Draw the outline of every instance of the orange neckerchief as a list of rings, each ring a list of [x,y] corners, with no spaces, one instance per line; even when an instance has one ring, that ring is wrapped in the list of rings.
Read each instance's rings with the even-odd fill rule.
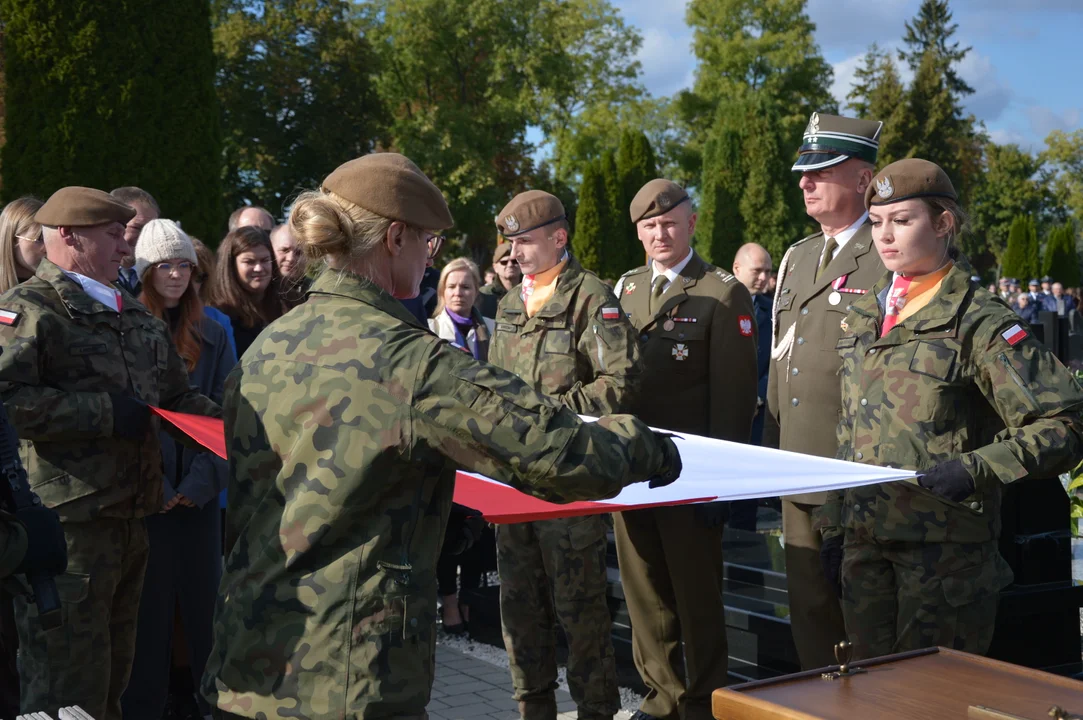
[[[548,270],[534,275],[526,275],[522,284],[522,296],[526,307],[527,317],[533,317],[553,294],[555,290],[557,278],[568,262],[568,257],[567,253],[557,265]]]
[[[949,262],[942,269],[929,274],[906,278],[896,275],[886,301],[885,316],[881,337],[885,335],[898,323],[913,315],[928,304],[934,297],[942,284],[943,280],[953,267],[953,262]]]

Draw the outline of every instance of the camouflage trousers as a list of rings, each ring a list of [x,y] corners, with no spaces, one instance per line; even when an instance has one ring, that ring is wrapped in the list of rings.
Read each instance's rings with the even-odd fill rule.
[[[606,523],[601,515],[497,526],[497,544],[502,630],[520,713],[525,720],[555,720],[556,712],[557,665],[554,629],[558,620],[568,639],[567,681],[581,718],[611,718],[620,707],[611,630],[611,619],[606,599]]]
[[[970,544],[881,541],[848,529],[845,536],[842,575],[843,594],[842,605],[847,634],[854,647],[854,659],[868,658],[939,645],[976,654],[984,654],[990,646],[996,616],[999,591],[1012,580],[1011,571],[999,554],[995,542]]]
[[[149,546],[143,519],[101,519],[89,522],[63,524],[68,550],[68,571],[55,579],[61,603],[62,626],[48,630],[41,628],[36,607],[25,595],[15,599],[20,647],[21,704],[23,713],[44,712],[56,717],[60,707],[78,705],[97,720],[122,720],[120,699],[128,681],[134,656],[138,609]]]

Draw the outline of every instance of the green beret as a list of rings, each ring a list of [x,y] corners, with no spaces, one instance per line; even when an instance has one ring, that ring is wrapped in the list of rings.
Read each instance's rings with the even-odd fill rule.
[[[402,222],[426,230],[441,230],[451,227],[454,222],[444,196],[431,180],[409,159],[399,153],[373,153],[347,162],[335,169],[322,183],[322,188],[382,217]]]
[[[538,190],[530,190],[515,196],[500,212],[494,220],[499,232],[506,238],[515,237],[566,218],[565,208],[560,200],[552,194]]]
[[[492,261],[493,265],[496,264],[511,252],[511,243],[503,242],[499,242],[496,247],[493,254]]]
[[[856,119],[814,112],[804,132],[803,143],[799,150],[799,156],[791,170],[800,172],[823,169],[846,161],[851,158],[861,159],[875,165],[877,159],[882,122]]]
[[[936,164],[926,160],[912,158],[894,162],[878,172],[865,192],[865,205],[867,209],[874,205],[879,206],[914,198],[927,197],[940,197],[957,200],[958,196],[950,180],[944,171]]]
[[[682,203],[689,200],[689,196],[682,187],[671,181],[664,179],[654,179],[645,184],[637,193],[630,204],[630,215],[633,223],[658,216],[666,213]]]
[[[114,222],[126,225],[136,214],[136,210],[103,191],[79,186],[68,186],[56,191],[35,214],[34,221],[41,225],[51,227],[75,227],[92,226]]]

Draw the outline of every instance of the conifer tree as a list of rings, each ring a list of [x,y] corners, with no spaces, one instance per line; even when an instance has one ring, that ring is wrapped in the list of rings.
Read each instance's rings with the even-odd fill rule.
[[[631,267],[627,265],[629,255],[627,227],[630,223],[624,199],[624,190],[618,173],[615,151],[609,150],[602,153],[600,160],[600,171],[605,201],[602,215],[604,219],[603,230],[602,278],[616,279]]]
[[[1028,217],[1020,215],[1015,217],[1012,222],[1005,251],[1002,257],[1001,274],[1004,277],[1014,278],[1025,284],[1029,280],[1030,260],[1028,256],[1029,246]]]
[[[574,250],[576,258],[584,268],[604,277],[603,261],[606,213],[606,196],[604,182],[598,161],[590,161],[584,168],[578,196],[578,203],[574,241]]]

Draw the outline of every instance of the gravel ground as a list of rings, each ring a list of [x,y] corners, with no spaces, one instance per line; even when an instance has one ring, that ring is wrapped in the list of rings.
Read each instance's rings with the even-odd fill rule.
[[[440,631],[437,641],[438,644],[458,651],[475,658],[503,668],[509,668],[509,662],[505,649],[463,637],[450,636]],[[637,710],[642,699],[640,695],[628,688],[621,687],[620,692],[622,708],[626,712],[617,716],[627,718]],[[565,668],[561,665],[558,669],[558,684],[561,689],[568,691]]]

